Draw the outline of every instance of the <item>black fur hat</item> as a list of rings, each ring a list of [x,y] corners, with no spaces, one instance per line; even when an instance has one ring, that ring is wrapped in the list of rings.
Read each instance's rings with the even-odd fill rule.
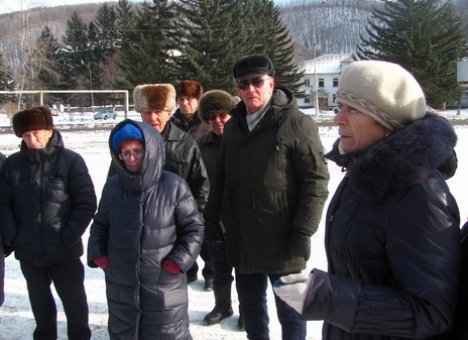
[[[48,107],[44,106],[40,106],[36,107],[33,107],[29,109],[17,112],[13,117],[12,121],[13,125],[14,132],[16,136],[21,138],[23,134],[29,131],[38,130],[48,130],[53,129],[53,121],[52,117],[51,112]]]
[[[220,90],[211,90],[202,95],[199,102],[198,111],[199,118],[204,122],[208,122],[207,118],[210,113],[219,112],[229,112],[236,105],[237,101],[228,93],[224,91]]]

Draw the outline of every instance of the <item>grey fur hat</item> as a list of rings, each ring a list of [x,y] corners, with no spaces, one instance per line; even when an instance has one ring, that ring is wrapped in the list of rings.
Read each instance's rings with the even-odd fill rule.
[[[216,112],[224,112],[228,113],[232,108],[234,108],[237,102],[230,94],[224,91],[220,90],[211,90],[202,95],[199,102],[198,111],[199,118],[204,122],[208,122],[207,118],[209,114]]]

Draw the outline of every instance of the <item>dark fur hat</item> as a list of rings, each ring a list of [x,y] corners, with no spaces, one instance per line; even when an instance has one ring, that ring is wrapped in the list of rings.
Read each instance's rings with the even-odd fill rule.
[[[21,138],[23,134],[29,131],[38,130],[48,130],[53,129],[53,121],[52,117],[51,112],[48,107],[44,106],[37,107],[33,107],[29,109],[17,112],[13,117],[12,121],[13,125],[14,132],[16,136]]]
[[[175,108],[176,105],[175,100],[175,91],[174,87],[170,84],[143,84],[135,87],[133,94],[134,105],[135,107],[135,111],[140,112],[140,113],[152,110],[160,111],[165,110],[172,112]]]
[[[198,109],[198,114],[201,120],[205,122],[208,122],[207,118],[210,113],[219,112],[229,112],[236,105],[237,101],[228,93],[224,91],[220,90],[212,90],[205,93],[200,99]]]
[[[178,98],[181,96],[193,97],[199,100],[203,93],[203,88],[201,84],[199,82],[191,80],[183,80],[178,83],[175,86],[177,97]]]

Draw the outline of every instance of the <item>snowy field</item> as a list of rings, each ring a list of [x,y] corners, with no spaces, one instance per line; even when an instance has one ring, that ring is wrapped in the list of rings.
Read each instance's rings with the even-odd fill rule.
[[[25,283],[20,270],[18,261],[12,255],[6,259],[5,287],[5,303],[0,309],[0,340],[16,340],[31,339],[35,323],[31,312]],[[224,320],[218,325],[203,327],[202,318],[214,307],[214,297],[212,292],[204,292],[203,281],[201,278],[189,285],[189,311],[191,322],[190,329],[194,340],[245,339],[245,333],[237,331],[238,304],[234,286],[233,289],[233,302],[234,316]],[[94,182],[96,192],[99,199],[106,177],[110,161],[110,157],[107,145],[108,131],[102,130],[74,132],[62,130],[65,146],[78,152],[84,157]],[[90,312],[90,325],[93,333],[92,339],[101,340],[108,339],[107,328],[107,306],[106,302],[104,276],[102,270],[86,268],[86,288]],[[459,139],[456,149],[459,159],[457,174],[447,182],[459,204],[461,218],[464,222],[468,216],[468,193],[466,189],[468,180],[468,125],[457,125],[455,129]],[[311,256],[306,270],[316,267],[326,270],[326,259],[324,247],[324,225],[322,221],[318,231],[312,238]],[[270,334],[272,340],[281,340],[281,330],[276,317],[272,292],[269,288],[268,298],[270,315]],[[7,155],[17,150],[20,140],[12,134],[0,134],[0,151]],[[320,135],[325,149],[330,150],[332,144],[337,137],[337,129],[333,127],[320,127]],[[335,190],[343,175],[339,167],[330,163],[329,167],[331,178],[329,185],[330,197]],[[321,322],[308,322],[308,340],[320,340]],[[66,321],[59,299],[56,298],[59,310],[59,339],[66,339]],[[70,124],[65,117],[54,117],[58,130],[61,123]],[[93,124],[91,115],[87,117],[83,116],[79,119],[85,124]],[[120,121],[124,117],[121,112],[113,123]],[[468,110],[463,110],[461,116],[468,116]],[[88,238],[87,231],[83,238],[85,245]],[[454,115],[454,112],[443,112],[448,116]],[[133,113],[130,118],[140,118]]]

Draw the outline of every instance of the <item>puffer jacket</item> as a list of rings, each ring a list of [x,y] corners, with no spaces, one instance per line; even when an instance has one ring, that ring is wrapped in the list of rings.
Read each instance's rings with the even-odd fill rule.
[[[169,258],[176,262],[184,272],[190,268],[198,256],[204,235],[203,224],[195,201],[185,181],[177,175],[163,170],[165,158],[165,149],[162,138],[152,127],[144,123],[125,120],[114,128],[110,136],[110,142],[115,132],[124,124],[130,122],[142,131],[145,142],[145,154],[141,169],[139,174],[132,174],[125,169],[116,152],[111,151],[113,165],[118,173],[109,178],[105,184],[97,213],[91,226],[88,247],[88,266],[97,267],[92,260],[105,255],[109,257],[110,267],[105,270],[107,298],[109,309],[109,333],[112,339],[137,339],[141,338],[162,339],[191,339],[189,331],[187,282],[185,273],[171,274],[161,269],[163,259]]]
[[[180,176],[186,180],[192,193],[196,200],[200,211],[204,209],[208,198],[210,187],[207,173],[198,145],[190,135],[176,127],[172,122],[168,122],[163,134],[166,150],[166,163],[164,169]]]
[[[444,162],[453,155],[456,136],[450,123],[443,118],[429,114],[424,118],[414,122],[358,154],[353,154],[338,159],[338,163],[345,167],[347,172],[330,203],[327,213],[325,243],[328,261],[328,273],[314,268],[311,284],[304,305],[303,316],[309,320],[324,320],[323,339],[345,340],[422,339],[434,339],[451,328],[458,294],[461,257],[458,207],[439,169]]]
[[[171,117],[172,124],[176,126],[183,131],[186,132],[196,141],[207,134],[211,131],[211,126],[207,123],[203,122],[199,117],[198,112],[195,112],[192,119],[189,122],[185,119],[180,109],[177,109]]]
[[[312,119],[298,110],[296,100],[286,88],[276,88],[272,98],[272,104],[256,127],[250,133],[246,120],[246,107],[242,101],[231,111],[232,117],[225,126],[220,156],[220,167],[215,178],[205,214],[207,225],[214,226],[219,221],[220,213],[226,229],[226,242],[227,260],[242,273],[288,273],[304,269],[308,256],[290,255],[288,239],[293,232],[309,235],[314,234],[320,221],[324,203],[328,194],[327,186],[329,178],[328,170],[317,128]]]
[[[20,151],[12,154],[5,160],[0,181],[0,214],[2,221],[4,244],[14,248],[16,259],[30,262],[37,266],[45,266],[77,258],[83,254],[83,246],[81,238],[96,210],[96,197],[93,184],[86,165],[82,157],[75,152],[64,147],[61,135],[57,130],[53,130],[52,136],[46,148],[37,150],[29,150],[24,142],[21,143]]]

